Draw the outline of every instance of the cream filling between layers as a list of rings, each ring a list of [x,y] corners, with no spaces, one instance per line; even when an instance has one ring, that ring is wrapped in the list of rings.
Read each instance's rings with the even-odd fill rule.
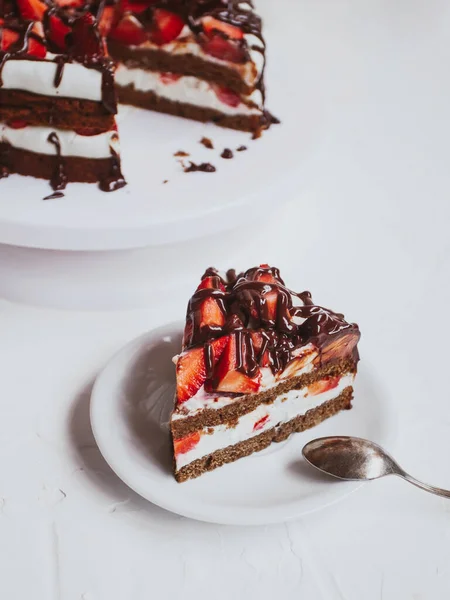
[[[314,395],[308,395],[308,387],[297,390],[292,390],[277,397],[273,403],[259,405],[255,410],[240,417],[235,427],[231,428],[226,425],[219,425],[212,428],[204,428],[201,432],[200,441],[188,452],[178,454],[175,459],[177,470],[198,459],[217,451],[239,443],[256,436],[276,426],[287,422],[296,417],[305,415],[309,410],[314,409],[325,403],[339,396],[345,388],[353,385],[354,375],[349,373],[341,377],[337,386],[320,394]],[[259,421],[261,426],[254,427]]]
[[[182,76],[178,80],[165,83],[158,72],[147,71],[137,68],[129,68],[123,65],[119,65],[116,72],[116,84],[122,87],[133,85],[135,90],[143,92],[153,92],[161,98],[174,102],[180,102],[204,108],[213,109],[228,115],[261,115],[263,107],[263,99],[260,90],[255,90],[250,96],[242,96],[243,101],[236,107],[230,106],[219,99],[210,83],[192,76]],[[245,103],[250,102],[257,106],[251,107]]]
[[[204,409],[219,409],[240,400],[244,394],[240,396],[226,396],[220,395],[220,392],[212,393],[206,392],[203,385],[194,396],[177,406],[177,411],[172,414],[172,420],[176,420],[191,417],[195,414]],[[290,373],[283,378],[283,373],[275,377],[269,367],[264,367],[260,369],[261,375],[260,387],[258,393],[268,390],[282,383],[287,379],[309,373],[315,369],[313,362],[318,355],[318,349],[311,343],[294,350],[292,354],[293,358],[299,358],[304,357],[303,367],[297,369],[294,373]],[[178,359],[177,355],[172,361],[176,363]]]
[[[192,35],[189,28],[186,25],[177,39],[161,46],[155,45],[150,40],[139,46],[133,46],[136,52],[148,50],[153,50],[167,53],[175,55],[191,55],[202,58],[205,62],[220,64],[239,73],[246,85],[253,87],[259,80],[264,69],[265,59],[263,52],[264,46],[261,40],[256,36],[252,34],[243,34],[248,46],[248,52],[251,60],[243,64],[222,60],[211,55],[205,52]],[[261,48],[257,51],[255,48]]]
[[[58,87],[54,85],[57,63],[53,62],[55,55],[47,54],[46,58],[40,61],[23,59],[15,60],[7,60],[3,67],[2,74],[3,83],[0,89],[18,90],[53,97],[62,97],[95,101],[99,102],[102,98],[102,73],[96,70],[88,68],[78,63],[66,63],[63,68],[61,81]]]
[[[19,129],[10,128],[4,123],[0,123],[0,142],[8,143],[13,147],[44,155],[56,155],[56,149],[54,144],[48,141],[48,137],[52,132],[57,134],[61,147],[61,155],[68,157],[79,157],[97,159],[107,158],[111,157],[111,148],[118,153],[120,148],[116,131],[110,131],[92,136],[86,136],[80,135],[73,131],[37,126],[29,126]]]

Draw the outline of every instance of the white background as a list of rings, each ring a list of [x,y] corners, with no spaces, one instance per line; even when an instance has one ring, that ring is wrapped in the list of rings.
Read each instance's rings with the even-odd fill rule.
[[[176,296],[158,292],[161,277],[156,278],[153,302],[147,310],[107,312],[69,312],[2,303],[0,307],[0,598],[4,600],[102,600],[286,598],[312,600],[447,600],[450,596],[450,503],[419,491],[398,479],[370,483],[341,503],[287,525],[252,528],[213,526],[179,518],[138,499],[107,467],[95,445],[88,422],[89,389],[97,372],[114,352],[134,336],[161,323],[182,317],[195,281],[185,281],[187,267],[181,272]],[[450,130],[450,3],[442,1],[406,0],[323,2],[305,1],[305,21],[299,24],[300,33],[308,37],[310,52],[298,60],[316,61],[323,92],[329,100],[330,127],[306,183],[291,190],[292,202],[279,212],[276,201],[264,225],[248,226],[229,236],[199,241],[191,254],[206,267],[220,248],[226,268],[233,259],[242,269],[262,261],[276,264],[292,288],[312,288],[316,301],[342,311],[361,325],[361,353],[382,372],[399,411],[400,431],[395,454],[406,469],[432,483],[450,488],[450,395],[448,383],[449,306]],[[152,262],[142,253],[141,277],[152,276]],[[242,242],[229,252],[226,245],[232,238]],[[183,262],[189,262],[189,251],[183,246]]]

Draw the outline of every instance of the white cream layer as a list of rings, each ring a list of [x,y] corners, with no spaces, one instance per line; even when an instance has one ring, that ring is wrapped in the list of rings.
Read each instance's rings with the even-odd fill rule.
[[[205,409],[218,409],[230,404],[242,398],[242,395],[237,397],[223,396],[217,393],[206,393],[203,385],[196,394],[179,406],[180,412],[174,412],[172,416],[172,420],[176,420],[192,416],[199,411]],[[272,388],[280,384],[288,377],[296,377],[311,372],[314,368],[313,362],[319,353],[313,344],[308,344],[297,349],[293,352],[293,356],[297,358],[304,357],[304,362],[301,368],[292,373],[292,372],[283,377],[284,372],[275,377],[270,368],[266,367],[261,368],[261,384],[258,393]],[[173,359],[176,364],[178,355]]]
[[[234,428],[230,428],[225,425],[220,425],[213,427],[213,433],[207,434],[207,427],[203,431],[199,441],[193,449],[176,457],[176,468],[180,469],[193,461],[219,450],[246,440],[262,433],[276,426],[287,422],[296,417],[304,415],[307,411],[316,408],[340,395],[344,389],[352,385],[354,378],[353,373],[342,376],[336,387],[321,394],[309,396],[307,387],[297,390],[292,390],[277,397],[273,403],[260,405],[253,411],[239,418],[237,424]],[[254,429],[255,424],[267,416],[267,420],[258,429]]]
[[[261,92],[257,89],[249,96],[244,96],[243,100],[254,103],[257,107],[251,107],[242,101],[238,106],[233,107],[219,100],[212,86],[206,81],[190,76],[182,76],[176,81],[165,83],[159,73],[135,68],[131,69],[123,65],[119,65],[116,72],[116,84],[123,87],[133,85],[136,90],[144,92],[154,92],[160,97],[175,102],[181,102],[204,108],[214,109],[228,115],[261,115],[263,101]]]
[[[33,126],[27,126],[20,129],[16,129],[9,127],[5,123],[0,123],[0,141],[8,143],[14,147],[45,155],[56,155],[56,146],[47,140],[52,131],[56,133],[61,145],[61,152],[62,156],[73,157],[80,157],[96,159],[107,158],[111,156],[111,146],[118,154],[119,150],[118,137],[116,131],[110,131],[92,136],[83,136],[69,130],[61,130],[47,127]]]
[[[243,80],[248,86],[253,87],[259,80],[263,71],[265,60],[264,53],[253,48],[256,47],[265,50],[262,42],[258,37],[251,34],[245,34],[244,37],[247,42],[249,50],[250,61],[243,64],[226,61],[219,59],[204,52],[202,48],[191,33],[189,28],[185,26],[178,38],[166,44],[160,46],[156,45],[149,41],[139,46],[134,47],[136,51],[150,49],[164,52],[176,55],[190,55],[201,57],[203,61],[219,64],[238,72]]]
[[[4,65],[2,73],[3,89],[19,90],[52,97],[62,97],[98,101],[102,100],[102,74],[98,71],[76,63],[68,63],[64,65],[60,86],[55,87],[54,82],[57,64],[51,60],[55,55],[47,55],[46,59],[40,61],[32,60],[8,60]]]

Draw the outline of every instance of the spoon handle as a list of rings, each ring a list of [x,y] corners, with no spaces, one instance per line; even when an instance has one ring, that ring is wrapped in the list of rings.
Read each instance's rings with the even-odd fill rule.
[[[446,490],[429,485],[416,479],[407,473],[405,472],[399,472],[398,474],[403,478],[412,484],[419,488],[431,493],[450,499],[450,490]]]

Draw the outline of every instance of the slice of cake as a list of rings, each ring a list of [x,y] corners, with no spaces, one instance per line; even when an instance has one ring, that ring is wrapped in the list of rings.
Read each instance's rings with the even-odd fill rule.
[[[255,14],[251,2],[244,0],[141,0],[135,1],[119,0],[119,10],[107,41],[111,54],[118,63],[116,78],[120,102],[201,121],[212,121],[221,126],[258,133],[269,126],[273,119],[265,109],[264,75],[265,59],[265,44],[261,30],[261,19]]]
[[[305,430],[344,409],[350,409],[353,392],[352,386],[359,360],[357,346],[360,336],[358,326],[345,321],[344,316],[314,304],[309,292],[296,293],[286,288],[277,268],[261,265],[237,276],[233,270],[222,276],[214,269],[208,269],[188,305],[182,352],[176,359],[176,405],[171,418],[175,472],[176,479],[181,482],[265,448],[273,442],[285,440],[291,433]]]
[[[117,110],[114,83],[113,63],[106,53],[104,43],[98,29],[97,18],[104,20],[109,15],[103,3],[88,4],[83,0],[16,0],[5,0],[0,6],[0,169],[2,176],[14,173],[48,179],[54,190],[63,190],[68,182],[100,182],[101,190],[110,191],[122,187],[125,183],[121,174],[118,139],[115,117]]]

